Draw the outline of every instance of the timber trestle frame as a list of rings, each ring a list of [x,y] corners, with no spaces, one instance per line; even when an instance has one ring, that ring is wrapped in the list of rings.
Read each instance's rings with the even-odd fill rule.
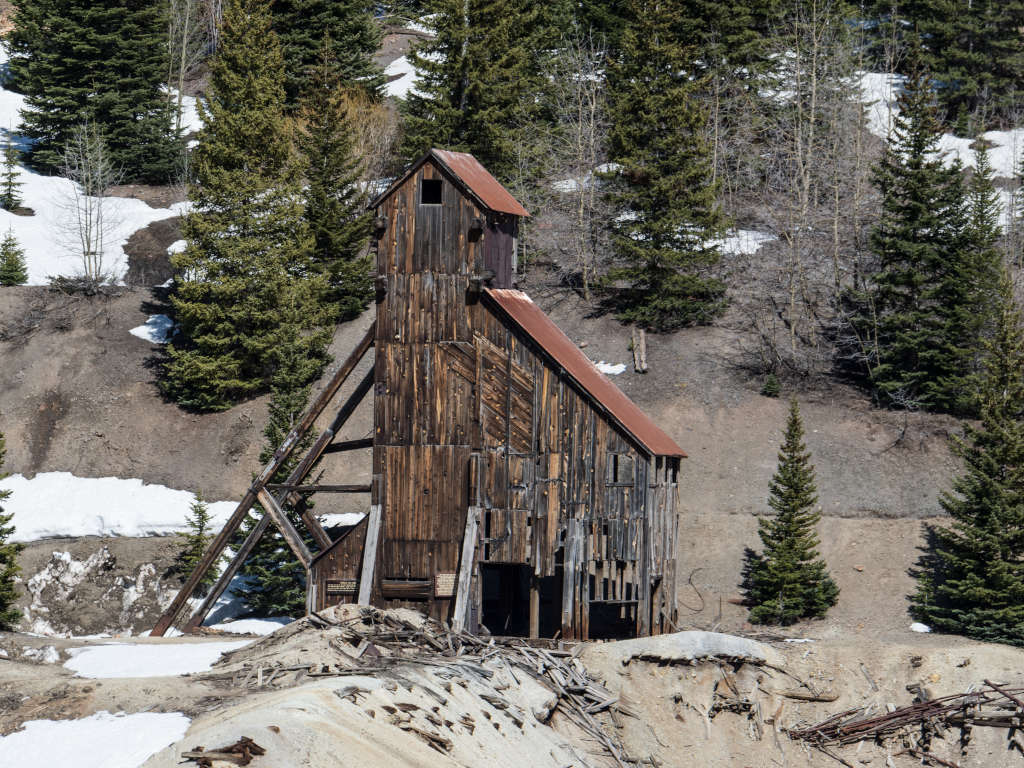
[[[317,519],[308,511],[304,496],[316,492],[366,492],[370,488],[360,485],[302,485],[322,455],[369,447],[373,440],[364,439],[333,442],[336,435],[373,387],[374,371],[372,367],[341,406],[329,427],[323,431],[283,483],[270,482],[313,427],[314,423],[331,403],[347,380],[374,344],[375,322],[350,355],[334,374],[294,427],[243,497],[223,528],[212,541],[204,555],[151,632],[151,636],[163,636],[174,623],[204,576],[219,559],[254,506],[259,504],[263,511],[261,518],[245,539],[196,611],[181,628],[186,634],[198,628],[271,524],[275,525],[294,554],[308,572],[313,556],[302,537],[289,520],[283,509],[292,505],[299,512],[304,525],[321,551],[333,543]]]

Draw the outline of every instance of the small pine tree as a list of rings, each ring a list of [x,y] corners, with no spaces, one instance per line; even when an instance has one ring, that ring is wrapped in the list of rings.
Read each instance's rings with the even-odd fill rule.
[[[352,100],[348,98],[331,55],[332,45],[328,37],[322,43],[320,64],[313,74],[300,107],[300,130],[297,143],[302,156],[306,187],[305,217],[314,240],[312,262],[325,275],[331,292],[330,300],[337,305],[337,320],[351,320],[365,309],[372,296],[371,258],[366,248],[370,232],[371,213],[367,210],[365,193],[360,189],[360,161],[355,152]]]
[[[199,491],[190,506],[190,510],[186,519],[187,531],[179,534],[182,540],[182,548],[176,560],[175,569],[183,575],[188,575],[197,567],[214,535],[211,531],[211,516],[208,505]],[[205,594],[217,578],[216,562],[202,577],[198,585],[201,594]]]
[[[612,231],[617,263],[607,274],[612,304],[621,320],[662,332],[709,321],[724,308],[725,285],[709,272],[721,258],[715,240],[723,236],[726,222],[716,199],[717,185],[713,180],[710,151],[705,138],[706,117],[698,95],[704,83],[694,72],[695,49],[684,44],[673,27],[682,8],[678,1],[632,0],[620,57],[609,65],[610,159],[617,164],[611,199],[619,214]]]
[[[3,171],[0,175],[0,207],[6,210],[11,211],[21,206],[22,202],[20,190],[23,183],[18,180],[19,170],[18,166],[20,154],[9,138],[4,149]]]
[[[8,541],[15,530],[12,522],[14,514],[4,514],[2,506],[0,506],[0,630],[13,631],[21,617],[21,613],[14,606],[17,596],[15,580],[20,571],[16,558],[23,548],[23,544]],[[5,458],[5,441],[2,433],[0,433],[0,467],[1,469]],[[0,491],[0,503],[10,497],[10,491]],[[5,476],[0,470],[0,480]]]
[[[952,519],[952,525],[930,527],[933,548],[916,574],[918,586],[912,600],[912,615],[936,629],[978,639],[1024,646],[1024,331],[1008,275],[1003,278],[1000,290],[1000,310],[994,335],[987,345],[988,356],[982,379],[980,425],[966,427],[962,438],[953,439],[954,452],[963,460],[965,470],[940,497],[940,504]]]
[[[784,440],[778,456],[778,467],[771,481],[769,505],[775,512],[775,516],[759,519],[759,534],[764,552],[756,553],[748,549],[745,558],[743,590],[750,605],[750,621],[754,623],[791,624],[802,618],[822,617],[836,602],[839,591],[817,549],[819,542],[815,529],[822,515],[815,507],[817,503],[814,468],[803,440],[804,430],[797,401],[791,402]]]
[[[12,231],[9,230],[0,243],[0,285],[7,286],[24,285],[28,279],[27,265],[24,250],[20,246]]]

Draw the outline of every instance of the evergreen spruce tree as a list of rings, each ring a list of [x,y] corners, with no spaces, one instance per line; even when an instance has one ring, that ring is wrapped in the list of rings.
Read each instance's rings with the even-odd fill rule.
[[[937,630],[966,635],[977,639],[1024,645],[1024,334],[1008,276],[1002,280],[1000,312],[994,335],[987,344],[988,356],[982,380],[980,424],[966,427],[964,437],[954,440],[954,451],[963,460],[965,472],[953,481],[952,491],[941,494],[939,503],[952,519],[951,525],[931,528],[933,550],[917,573],[918,587],[912,599],[914,616]]]
[[[372,296],[372,264],[367,248],[371,215],[366,206],[366,198],[360,187],[360,161],[355,152],[353,116],[350,112],[351,105],[331,58],[332,43],[325,37],[321,54],[321,61],[308,87],[300,111],[299,150],[303,157],[306,186],[305,216],[314,240],[312,261],[324,273],[331,290],[331,300],[336,306],[338,320],[352,319],[364,310]]]
[[[225,6],[218,53],[212,64],[208,99],[201,109],[204,123],[192,160],[196,181],[188,191],[194,207],[183,225],[187,248],[171,260],[178,275],[172,301],[180,332],[168,346],[163,388],[170,397],[184,406],[200,410],[220,410],[270,387],[280,356],[295,353],[302,362],[297,377],[310,382],[325,365],[330,307],[324,302],[325,282],[311,264],[312,241],[303,214],[303,198],[292,152],[292,137],[284,114],[283,61],[280,47],[271,28],[267,0],[229,0]]]
[[[18,163],[21,155],[8,138],[4,150],[3,170],[0,176],[0,207],[6,210],[11,211],[21,206],[22,202],[19,191],[23,184],[19,180]]]
[[[182,548],[176,560],[176,571],[187,576],[197,567],[214,535],[210,525],[212,516],[201,493],[197,493],[186,519],[187,531],[179,534],[182,539]],[[217,569],[212,565],[199,582],[200,591],[203,595],[217,579]]]
[[[705,115],[696,96],[702,87],[702,80],[694,76],[694,49],[686,46],[673,30],[681,8],[672,0],[632,0],[630,21],[624,33],[621,54],[609,67],[610,159],[620,167],[613,176],[612,202],[620,214],[614,225],[613,240],[617,263],[608,273],[609,285],[615,285],[611,300],[621,320],[659,331],[710,321],[724,306],[725,285],[710,272],[720,259],[719,249],[711,242],[724,234],[725,220],[716,200],[717,186],[712,180],[710,153],[704,137]]]
[[[471,153],[500,180],[508,181],[523,162],[521,155],[533,145],[535,126],[549,119],[546,114],[548,100],[542,97],[548,87],[543,75],[544,60],[559,40],[558,22],[565,17],[563,3],[539,3],[526,0],[430,0],[427,4],[435,37],[418,43],[408,57],[419,73],[415,92],[410,92],[404,103],[402,154],[410,160],[434,146]]]
[[[839,591],[817,549],[819,542],[815,529],[822,516],[818,510],[814,468],[803,440],[804,431],[797,400],[791,401],[784,439],[778,455],[778,467],[771,481],[769,505],[775,512],[775,516],[759,519],[759,534],[763,547],[762,553],[746,552],[743,588],[750,607],[751,623],[791,624],[802,618],[822,617],[836,602]]]
[[[272,5],[273,27],[280,40],[284,55],[286,71],[285,89],[288,104],[296,104],[310,85],[310,78],[321,62],[323,41],[329,41],[329,58],[341,82],[348,87],[359,86],[376,99],[381,97],[384,80],[382,71],[373,60],[380,41],[381,32],[370,10],[370,4],[357,0],[277,0]]]
[[[27,266],[24,251],[18,243],[12,231],[10,229],[0,243],[0,285],[7,286],[24,285],[28,279]]]
[[[296,558],[273,523],[264,534],[244,564],[241,573],[249,578],[249,583],[240,590],[250,611],[259,616],[291,616],[301,614],[304,609],[306,592],[305,569]],[[268,421],[264,430],[265,444],[260,456],[261,463],[269,462],[307,406],[311,388],[302,379],[303,364],[293,352],[279,364],[268,409]],[[315,439],[315,435],[308,433],[270,481],[283,483]],[[304,531],[297,510],[289,508],[285,511],[299,532]],[[249,516],[239,534],[244,538],[257,523],[257,518]]]
[[[940,131],[927,75],[918,58],[898,100],[900,114],[894,119],[894,134],[872,178],[882,197],[882,214],[871,236],[871,247],[878,264],[869,299],[856,323],[860,337],[872,340],[867,371],[878,396],[885,403],[913,403],[939,412],[970,413],[973,397],[970,384],[977,334],[964,332],[965,312],[975,310],[978,282],[968,202],[959,161],[946,168],[938,149]]]
[[[14,582],[20,571],[16,558],[23,548],[23,544],[8,541],[15,530],[12,522],[14,514],[5,514],[0,505],[0,631],[13,631],[21,617],[21,613],[13,606],[18,596]],[[0,433],[0,469],[1,471],[5,458],[5,441],[2,433]],[[10,491],[0,491],[0,504],[10,497]],[[6,476],[0,471],[0,479]]]
[[[16,22],[10,38],[10,70],[15,85],[25,96],[22,132],[33,141],[27,157],[31,163],[49,173],[61,171],[63,151],[77,127],[86,122],[95,125],[106,141],[115,165],[122,167],[128,180],[164,182],[171,176],[181,151],[180,138],[174,135],[172,110],[162,86],[167,70],[167,27],[164,4],[149,0],[14,0]]]

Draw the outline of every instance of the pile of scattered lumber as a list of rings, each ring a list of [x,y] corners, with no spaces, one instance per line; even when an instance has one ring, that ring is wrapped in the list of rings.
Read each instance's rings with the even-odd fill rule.
[[[503,670],[516,682],[526,675],[553,692],[557,700],[553,710],[581,729],[584,735],[598,744],[601,751],[622,767],[630,762],[613,728],[606,728],[601,720],[621,714],[632,715],[611,692],[589,675],[577,656],[583,646],[578,644],[570,650],[564,644],[548,641],[530,641],[520,638],[485,638],[451,630],[447,624],[421,616],[406,616],[400,611],[384,611],[370,607],[346,606],[347,612],[313,614],[293,624],[286,632],[329,630],[334,659],[314,658],[299,665],[247,664],[229,675],[213,673],[205,678],[231,680],[233,685],[258,688],[310,678],[371,675],[381,677],[400,674],[401,666],[412,664],[444,669],[455,676],[483,683],[488,692],[481,695],[493,706],[504,711],[522,727],[522,719],[528,716],[490,684],[497,670]]]
[[[870,706],[843,711],[813,726],[788,730],[790,738],[806,742],[824,751],[845,765],[851,764],[826,749],[832,745],[844,745],[867,740],[881,742],[901,739],[904,752],[938,765],[957,767],[957,763],[931,754],[928,749],[934,736],[943,737],[950,728],[958,728],[961,752],[965,752],[971,737],[971,729],[976,726],[1008,728],[1013,739],[1024,726],[1024,688],[1000,685],[985,679],[984,686],[963,693],[921,701],[877,715],[872,713]],[[1024,744],[1017,745],[1024,753]]]

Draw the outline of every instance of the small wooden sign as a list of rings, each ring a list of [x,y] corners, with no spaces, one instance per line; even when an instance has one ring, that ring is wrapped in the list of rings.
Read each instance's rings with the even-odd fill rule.
[[[354,579],[336,579],[334,580],[327,580],[326,585],[327,595],[352,595],[356,594],[357,586],[357,581]]]
[[[434,576],[434,591],[435,597],[444,598],[452,598],[455,594],[457,575],[455,572],[449,573],[439,573]]]

